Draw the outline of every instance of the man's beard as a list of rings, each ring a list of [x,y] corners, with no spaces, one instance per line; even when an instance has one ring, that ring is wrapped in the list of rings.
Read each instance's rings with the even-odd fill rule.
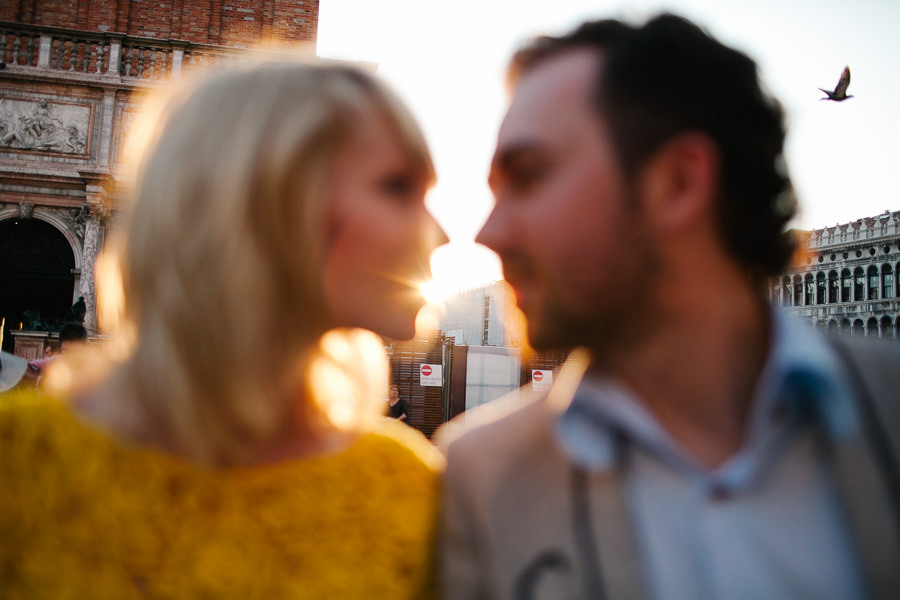
[[[548,291],[542,315],[528,325],[529,343],[537,350],[568,349],[580,346],[589,348],[597,362],[605,362],[604,357],[617,356],[641,344],[653,332],[657,325],[656,294],[655,289],[660,268],[657,246],[642,233],[628,240],[629,244],[602,284],[590,294],[597,301],[576,311],[555,301],[552,291]]]

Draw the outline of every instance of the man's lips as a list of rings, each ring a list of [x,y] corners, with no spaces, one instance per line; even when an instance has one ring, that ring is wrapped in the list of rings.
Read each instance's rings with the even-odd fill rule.
[[[521,259],[507,259],[503,261],[503,267],[504,279],[511,287],[515,295],[517,304],[522,307],[528,289],[531,287],[534,280],[534,271],[528,263]]]

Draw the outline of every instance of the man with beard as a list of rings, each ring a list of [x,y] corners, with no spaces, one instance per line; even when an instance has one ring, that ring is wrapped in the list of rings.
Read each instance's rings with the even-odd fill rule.
[[[448,599],[617,598],[887,598],[900,591],[898,503],[898,353],[895,348],[833,340],[774,311],[766,301],[766,279],[783,271],[795,248],[786,226],[796,207],[783,159],[784,126],[780,106],[760,89],[755,63],[681,18],[663,14],[639,28],[611,20],[587,23],[566,36],[537,38],[514,56],[510,70],[512,101],[500,131],[489,179],[497,203],[477,239],[501,256],[505,276],[528,320],[528,337],[536,349],[577,347],[547,395],[485,424],[446,431],[448,462],[445,484],[442,551],[444,593]]]

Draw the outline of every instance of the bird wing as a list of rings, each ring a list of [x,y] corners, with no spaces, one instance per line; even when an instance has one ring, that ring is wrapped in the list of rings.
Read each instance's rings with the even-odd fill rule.
[[[846,97],[846,91],[850,83],[850,71],[848,66],[845,66],[844,70],[843,70],[838,83],[834,91],[834,96],[841,98]]]

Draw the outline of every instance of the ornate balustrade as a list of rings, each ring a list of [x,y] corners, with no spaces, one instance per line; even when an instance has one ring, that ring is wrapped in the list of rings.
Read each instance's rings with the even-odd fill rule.
[[[852,222],[810,231],[803,244],[806,248],[815,249],[846,244],[850,245],[856,242],[868,242],[875,238],[895,236],[900,233],[900,211],[892,212],[887,211],[875,217],[860,219]]]
[[[245,55],[249,50],[123,35],[115,33],[102,33],[92,34],[63,28],[26,25],[0,21],[0,60],[7,68],[24,69],[33,68],[62,73],[118,77],[122,83],[153,83],[179,77],[183,70],[203,68],[216,64],[229,64],[239,60],[240,53]]]

